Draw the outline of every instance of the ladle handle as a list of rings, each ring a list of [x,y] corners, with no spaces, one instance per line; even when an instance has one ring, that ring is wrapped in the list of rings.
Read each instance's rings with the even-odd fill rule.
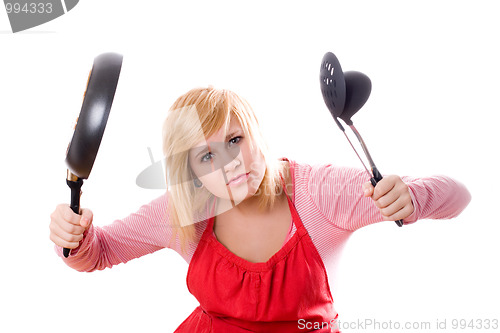
[[[73,181],[66,179],[66,184],[70,187],[71,191],[71,202],[70,207],[73,211],[75,214],[79,214],[80,206],[80,200],[81,188],[83,184],[83,179],[79,178],[75,181]],[[66,259],[69,256],[71,249],[65,248],[63,250],[63,254]]]
[[[374,166],[372,169],[373,176],[370,180],[373,186],[375,187],[379,181],[383,179],[383,177],[380,173],[378,169]],[[394,222],[400,227],[404,226],[403,225],[403,220],[398,220]]]

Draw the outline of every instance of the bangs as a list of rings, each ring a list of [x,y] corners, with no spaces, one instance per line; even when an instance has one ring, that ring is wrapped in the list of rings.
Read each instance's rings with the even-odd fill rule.
[[[228,90],[202,89],[193,89],[191,94],[192,96],[191,101],[183,101],[195,107],[199,119],[199,123],[205,140],[207,139],[222,129],[225,138],[229,131],[230,123],[233,118],[237,121],[244,132],[246,137],[250,138],[249,142],[252,150],[255,150],[256,146],[260,148],[260,139],[255,136],[256,119],[252,116],[253,112],[249,104],[234,93]],[[189,91],[187,95],[191,95]]]

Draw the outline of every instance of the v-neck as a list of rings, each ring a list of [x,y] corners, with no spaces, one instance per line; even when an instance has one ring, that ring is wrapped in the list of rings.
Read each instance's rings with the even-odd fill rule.
[[[281,247],[278,251],[273,254],[266,262],[251,262],[237,255],[224,246],[216,237],[213,230],[215,215],[210,218],[205,232],[208,232],[207,240],[212,243],[219,254],[225,257],[225,258],[249,271],[263,271],[271,269],[277,262],[281,260],[290,252],[300,239],[302,237],[307,234],[307,233],[297,212],[295,206],[288,195],[285,190],[288,205],[292,218],[292,223],[295,224],[297,230]],[[296,198],[295,189],[294,169],[289,159],[283,158],[289,162],[289,166],[292,182],[292,189],[294,194],[294,198]],[[282,181],[282,186],[284,182]]]

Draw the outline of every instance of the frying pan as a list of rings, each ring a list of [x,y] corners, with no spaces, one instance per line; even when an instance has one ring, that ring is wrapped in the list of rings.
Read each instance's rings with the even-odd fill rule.
[[[89,175],[91,171],[100,145],[111,108],[119,78],[123,59],[122,55],[115,53],[105,53],[96,57],[89,75],[85,93],[81,110],[77,120],[73,135],[67,149],[65,161],[68,167],[66,183],[71,188],[71,202],[70,206],[74,213],[79,214],[81,189],[83,183],[83,179],[88,179]],[[64,248],[63,253],[64,257],[69,257],[70,249]]]
[[[373,161],[364,141],[352,122],[351,117],[362,108],[370,96],[371,90],[371,81],[365,74],[355,71],[349,71],[343,72],[338,59],[333,53],[329,52],[324,55],[321,65],[320,72],[320,85],[324,101],[335,121],[344,134],[359,158],[370,178],[371,183],[375,187],[378,182],[383,178],[381,174]],[[372,173],[369,172],[360,156],[351,142],[338,118],[342,119],[345,124],[349,126],[356,136],[370,164]],[[403,220],[394,221],[399,227],[403,226]]]

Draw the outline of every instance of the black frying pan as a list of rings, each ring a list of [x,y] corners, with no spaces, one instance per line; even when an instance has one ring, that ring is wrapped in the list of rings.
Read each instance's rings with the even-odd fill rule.
[[[122,55],[115,53],[105,53],[96,57],[91,70],[89,76],[82,106],[74,131],[73,136],[68,146],[66,154],[66,163],[68,167],[66,183],[71,189],[71,204],[70,206],[74,213],[79,214],[80,204],[81,187],[83,184],[83,180],[88,178],[95,160],[102,138],[112,105],[121,69],[123,59]],[[69,257],[70,249],[64,248],[63,253],[64,257]]]
[[[355,127],[351,119],[352,116],[361,109],[368,99],[371,92],[371,81],[365,74],[355,71],[349,71],[343,72],[338,59],[333,53],[328,52],[323,57],[320,69],[320,83],[322,95],[326,105],[337,124],[344,134],[364,166],[367,173],[370,177],[371,182],[374,187],[383,177],[375,165],[363,140],[360,134]],[[360,143],[365,154],[370,164],[372,173],[370,173],[346,134],[344,128],[338,118],[342,119],[352,130]],[[399,227],[403,226],[403,220],[394,221]]]

